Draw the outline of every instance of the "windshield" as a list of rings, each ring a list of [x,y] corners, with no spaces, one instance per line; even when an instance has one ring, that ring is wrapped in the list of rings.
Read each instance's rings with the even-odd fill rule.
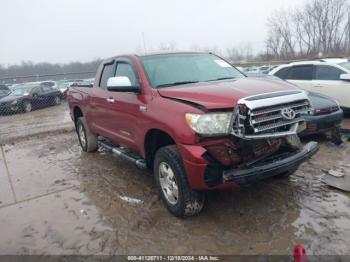
[[[46,82],[42,82],[39,84],[43,86],[47,86],[51,87],[55,86],[55,82],[48,81]]]
[[[7,95],[9,92],[9,90],[1,89],[0,90],[0,95]]]
[[[350,70],[350,62],[341,62],[343,63],[339,63],[339,65],[348,70]]]
[[[14,90],[11,93],[11,95],[16,96],[22,96],[30,93],[30,88],[18,88]]]
[[[231,65],[218,57],[210,54],[168,54],[164,55],[146,56],[141,58],[145,71],[152,86],[159,88],[181,84],[201,82],[230,79],[241,78],[245,76]]]

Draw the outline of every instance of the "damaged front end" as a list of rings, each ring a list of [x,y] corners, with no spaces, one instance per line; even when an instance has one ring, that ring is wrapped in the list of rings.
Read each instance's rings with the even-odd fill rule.
[[[301,163],[311,156],[317,151],[318,147],[316,142],[311,142],[303,146],[296,134],[305,128],[303,116],[311,111],[309,100],[303,91],[290,91],[288,92],[281,92],[249,97],[240,100],[234,110],[230,128],[231,135],[223,139],[214,139],[202,140],[201,145],[206,149],[206,153],[202,156],[209,162],[204,175],[205,181],[209,188],[227,182],[234,182],[238,184],[244,184],[253,182],[267,177],[295,171]]]
[[[255,139],[268,138],[285,137],[290,135],[294,135],[301,131],[306,126],[298,124],[304,123],[303,115],[309,115],[312,109],[308,98],[304,91],[296,91],[278,92],[255,96],[247,97],[239,100],[237,105],[234,109],[232,120],[230,127],[231,133],[235,136],[244,139]]]
[[[207,150],[203,157],[208,163],[204,175],[204,180],[208,187],[213,187],[226,182],[234,182],[238,184],[246,184],[272,176],[295,171],[302,162],[317,152],[318,146],[316,142],[311,142],[303,146],[297,135],[291,135],[287,137],[250,140],[245,140],[232,137],[224,139],[204,141],[200,144]]]

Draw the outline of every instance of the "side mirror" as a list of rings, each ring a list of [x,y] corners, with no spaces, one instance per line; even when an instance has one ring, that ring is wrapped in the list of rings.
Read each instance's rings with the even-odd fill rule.
[[[350,81],[350,74],[341,74],[340,76],[340,80],[349,81]]]
[[[130,79],[126,76],[118,76],[116,77],[112,77],[108,79],[107,84],[107,88],[109,91],[122,92],[138,92],[140,91],[140,87],[138,86],[133,86],[131,83]]]

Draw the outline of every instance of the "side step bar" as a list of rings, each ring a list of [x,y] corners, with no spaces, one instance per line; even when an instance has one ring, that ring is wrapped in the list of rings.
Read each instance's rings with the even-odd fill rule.
[[[106,150],[110,151],[114,154],[123,158],[135,164],[138,168],[142,169],[146,169],[146,164],[145,160],[140,157],[139,156],[128,151],[128,150],[117,145],[115,145],[107,141],[102,139],[103,140],[99,140],[99,145],[106,149]]]

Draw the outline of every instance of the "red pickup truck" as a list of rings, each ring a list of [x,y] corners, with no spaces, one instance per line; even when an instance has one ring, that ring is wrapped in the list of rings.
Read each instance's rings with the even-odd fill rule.
[[[153,170],[162,200],[170,212],[179,217],[191,216],[201,211],[204,204],[204,189],[232,189],[267,177],[287,175],[295,171],[301,163],[316,152],[318,147],[316,142],[310,142],[305,145],[301,144],[297,134],[305,128],[303,117],[312,110],[306,93],[287,83],[262,79],[248,78],[225,60],[211,53],[176,53],[139,55],[125,55],[114,57],[103,62],[98,69],[94,84],[85,86],[72,86],[68,92],[68,101],[72,118],[75,124],[82,151],[92,152],[101,146],[141,167]]]

